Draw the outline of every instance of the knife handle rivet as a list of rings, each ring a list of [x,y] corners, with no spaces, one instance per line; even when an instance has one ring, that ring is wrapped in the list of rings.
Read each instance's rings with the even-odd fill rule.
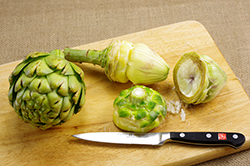
[[[206,136],[207,138],[211,138],[213,136],[209,133],[207,133]]]
[[[231,136],[235,139],[238,139],[238,135],[237,134],[233,134],[233,136]]]
[[[180,133],[180,137],[183,138],[185,137],[185,134],[184,133]]]

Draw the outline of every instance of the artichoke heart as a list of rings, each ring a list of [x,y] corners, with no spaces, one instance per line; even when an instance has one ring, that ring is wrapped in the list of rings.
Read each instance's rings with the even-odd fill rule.
[[[62,51],[58,50],[54,50],[49,53],[43,52],[35,52],[30,54],[19,64],[16,67],[9,77],[9,82],[10,84],[8,96],[10,104],[21,119],[25,122],[29,123],[33,126],[45,130],[49,128],[63,123],[69,120],[72,116],[80,111],[85,102],[86,87],[84,81],[84,73],[79,67],[65,59]]]
[[[216,97],[226,84],[227,80],[227,75],[217,63],[212,59],[206,55],[200,55],[195,52],[190,52],[183,55],[177,63],[174,68],[173,73],[173,77],[176,91],[178,95],[182,101],[188,104],[195,104],[206,103],[210,101]]]
[[[160,93],[152,89],[142,85],[137,85],[131,88],[121,91],[120,95],[115,99],[113,104],[114,108],[113,116],[113,120],[116,126],[121,129],[126,131],[139,132],[147,132],[155,128],[161,124],[164,120],[166,116],[167,111],[167,107],[166,102],[163,98]]]
[[[67,60],[77,62],[86,62],[99,65],[105,69],[105,73],[109,80],[117,82],[124,83],[131,81],[135,85],[140,84],[147,85],[162,81],[166,79],[170,70],[168,65],[161,56],[144,44],[140,43],[134,43],[124,40],[118,40],[113,42],[107,47],[103,50],[81,50],[65,48],[64,51]]]

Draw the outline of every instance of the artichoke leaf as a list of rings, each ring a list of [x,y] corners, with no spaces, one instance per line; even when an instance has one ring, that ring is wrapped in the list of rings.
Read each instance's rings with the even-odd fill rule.
[[[82,85],[78,82],[77,78],[73,76],[68,76],[69,84],[68,82],[69,86],[69,91],[73,93],[75,93],[80,90],[78,89],[81,89]]]
[[[36,74],[39,76],[44,76],[54,72],[54,70],[50,68],[47,64],[44,59],[41,59],[39,64],[37,66],[36,70]]]
[[[20,105],[22,101],[23,94],[25,93],[25,89],[23,89],[19,91],[16,96],[16,99],[15,99],[18,104]]]
[[[37,77],[37,78],[32,80],[28,87],[30,87],[28,88],[32,91],[38,92],[44,94],[51,92],[53,90],[50,87],[48,80],[44,77]]]
[[[67,121],[71,118],[73,114],[75,109],[75,105],[71,107],[70,111],[69,111],[67,116],[63,119],[63,121]]]
[[[36,60],[31,62],[24,68],[24,71],[27,76],[32,77],[35,72],[36,74],[36,70],[39,65],[41,62],[42,61]]]
[[[58,70],[62,70],[64,68],[67,63],[67,61],[66,61],[62,58],[55,56],[47,56],[45,59],[45,61],[50,68]]]
[[[20,77],[17,79],[15,85],[14,83],[15,87],[15,92],[17,92],[21,89],[28,86],[30,83],[35,77],[35,75],[30,77],[25,75],[25,73],[20,74]]]
[[[61,109],[63,113],[64,112],[68,110],[72,107],[71,101],[69,100],[71,100],[70,97],[65,97],[64,96],[63,101]]]
[[[73,63],[71,63],[71,65],[74,70],[80,77],[83,82],[84,78],[84,74],[83,70],[80,70],[82,69]]]
[[[115,76],[114,76],[116,81],[118,82],[125,83],[129,80],[128,79],[126,75],[126,74],[128,59],[130,52],[130,51],[133,47],[134,46],[130,43],[126,43],[126,45],[124,42],[124,44],[120,46],[119,55],[119,59],[117,59],[117,62],[115,70]]]
[[[39,57],[47,56],[50,54],[46,52],[34,52],[29,54],[28,54],[25,59],[25,60],[38,58]]]
[[[46,115],[48,114],[42,114],[40,117],[40,122],[43,123],[47,124],[45,123],[50,124],[52,123],[54,119],[52,118],[50,118]]]
[[[74,75],[75,73],[70,63],[66,63],[66,64],[61,73],[61,74],[66,75]]]
[[[85,90],[81,90],[81,95],[78,105],[80,106],[76,109],[78,110],[75,110],[75,113],[79,112],[81,110],[78,108],[82,108],[85,103],[85,98],[83,97],[87,94],[85,94],[86,91]]]
[[[68,81],[68,77],[63,75],[59,74],[59,72],[56,72],[52,73],[48,75],[46,76],[48,77],[46,77],[50,86],[52,90],[58,89],[61,85],[63,87],[60,89],[60,93],[61,92],[63,96],[68,94],[68,88],[65,88],[66,85],[67,87]]]

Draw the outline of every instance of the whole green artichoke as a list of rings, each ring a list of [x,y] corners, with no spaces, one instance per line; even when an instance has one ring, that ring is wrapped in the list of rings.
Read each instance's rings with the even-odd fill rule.
[[[114,108],[113,116],[113,120],[116,126],[123,130],[137,132],[147,132],[160,125],[164,120],[166,116],[167,112],[167,106],[166,102],[160,93],[150,88],[140,85],[138,85],[122,91],[121,91],[120,95],[115,99],[113,104]]]
[[[34,126],[44,130],[63,123],[67,121],[82,108],[85,102],[85,98],[86,88],[84,82],[84,73],[79,67],[65,59],[62,51],[58,50],[54,50],[49,53],[43,52],[35,52],[30,54],[18,65],[16,67],[9,77],[10,86],[8,95],[10,104],[11,104],[15,111],[24,121],[29,123]]]

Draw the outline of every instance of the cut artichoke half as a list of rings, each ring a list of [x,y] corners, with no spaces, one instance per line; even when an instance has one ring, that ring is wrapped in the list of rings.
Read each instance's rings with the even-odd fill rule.
[[[173,77],[176,91],[178,95],[182,101],[188,104],[195,104],[206,103],[215,98],[222,89],[226,84],[227,80],[227,75],[215,61],[209,57],[205,55],[200,55],[195,52],[191,52],[183,55],[177,63],[174,68],[173,73]]]
[[[145,86],[138,85],[122,91],[121,91],[120,95],[115,99],[113,104],[114,108],[113,116],[113,120],[116,126],[121,129],[126,131],[139,132],[147,132],[153,129],[161,124],[164,120],[166,116],[167,110],[167,106],[165,101],[159,92]]]

